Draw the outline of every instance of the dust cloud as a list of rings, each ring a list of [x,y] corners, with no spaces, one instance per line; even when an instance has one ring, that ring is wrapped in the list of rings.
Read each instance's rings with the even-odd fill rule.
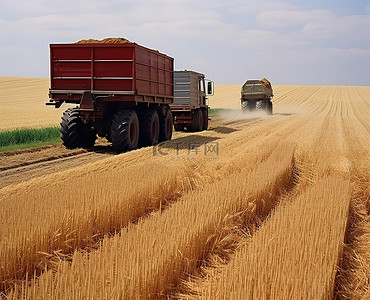
[[[221,111],[219,115],[220,118],[225,121],[233,121],[246,120],[253,119],[264,118],[268,117],[268,113],[265,111],[246,111],[238,110],[234,109],[236,110],[229,110]]]

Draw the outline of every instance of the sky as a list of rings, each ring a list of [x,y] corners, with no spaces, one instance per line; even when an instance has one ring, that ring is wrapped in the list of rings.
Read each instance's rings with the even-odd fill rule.
[[[61,1],[39,0],[0,0],[0,76],[49,77],[49,43],[70,43],[87,38],[124,37],[141,45],[158,50],[175,58],[175,70],[193,70],[203,73],[217,84],[241,84],[248,79],[268,78],[273,84],[360,85],[370,85],[370,0],[226,0],[120,0],[65,0]]]

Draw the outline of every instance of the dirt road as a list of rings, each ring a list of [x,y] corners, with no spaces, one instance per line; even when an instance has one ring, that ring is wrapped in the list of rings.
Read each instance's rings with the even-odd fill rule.
[[[42,148],[34,149],[38,151],[29,153],[27,152],[20,154],[20,153],[12,155],[9,152],[6,156],[0,154],[0,189],[6,186],[19,183],[25,181],[45,175],[62,171],[76,167],[102,159],[113,154],[109,150],[105,151],[92,151],[88,152],[83,150],[72,151],[68,152],[63,155],[58,155],[59,151],[61,152],[61,146],[57,145],[58,146],[51,146],[46,149]]]
[[[67,149],[61,144],[15,151],[0,153],[0,189],[8,185],[16,184],[46,175],[72,169],[72,168],[79,167],[85,164],[96,162],[105,158],[117,155],[112,149],[110,144],[101,139],[99,139],[94,148],[88,149],[77,149],[71,150]],[[245,120],[240,120],[239,112],[232,112],[224,118],[216,117],[212,118],[208,131],[196,133],[174,132],[172,142],[174,143],[183,143],[182,147],[187,147],[191,144],[203,143],[206,141],[226,136],[225,134],[233,132],[247,123],[257,123],[262,121],[262,118],[258,116],[253,116]]]

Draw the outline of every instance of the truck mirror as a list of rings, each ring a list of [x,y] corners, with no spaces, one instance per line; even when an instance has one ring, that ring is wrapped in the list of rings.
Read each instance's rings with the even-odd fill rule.
[[[209,80],[207,80],[207,89],[206,91],[207,95],[211,95],[210,96],[214,95],[214,82]]]

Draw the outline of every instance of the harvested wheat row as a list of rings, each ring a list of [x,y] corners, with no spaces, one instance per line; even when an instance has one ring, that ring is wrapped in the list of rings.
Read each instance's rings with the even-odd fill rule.
[[[0,215],[0,232],[1,236],[0,247],[0,258],[2,267],[0,271],[0,282],[3,289],[16,280],[22,279],[27,274],[40,273],[51,258],[55,259],[69,253],[74,249],[94,246],[96,242],[106,234],[118,231],[129,223],[153,210],[163,207],[197,184],[197,174],[182,164],[175,164],[167,168],[165,172],[158,172],[163,164],[157,163],[148,164],[142,163],[121,168],[109,168],[99,173],[93,173],[81,178],[78,182],[69,180],[64,181],[62,190],[57,190],[52,181],[49,186],[40,184],[29,186],[29,190],[25,192],[21,189],[6,189],[0,196],[0,201],[2,209]],[[144,183],[142,179],[143,172],[148,176]]]
[[[243,226],[247,223],[256,221],[255,216],[264,211],[269,211],[276,203],[276,199],[291,183],[292,147],[280,146],[268,159],[254,170],[246,170],[230,175],[228,179],[205,186],[203,190],[199,190],[187,193],[167,210],[155,213],[152,217],[144,220],[136,226],[131,225],[113,238],[104,240],[97,252],[86,254],[77,251],[72,258],[72,263],[60,263],[55,274],[50,271],[45,273],[28,288],[27,284],[9,294],[9,298],[21,296],[36,299],[41,295],[49,294],[57,298],[67,294],[72,298],[129,298],[146,299],[166,297],[176,285],[190,273],[195,272],[205,258],[221,245],[223,240],[233,232],[235,226]]]
[[[353,192],[351,201],[350,222],[350,226],[348,227],[345,242],[343,260],[337,273],[337,279],[335,292],[335,296],[339,299],[370,299],[370,253],[369,249],[370,241],[370,177],[368,172],[355,171],[355,175],[351,177]]]
[[[235,256],[227,266],[220,269],[218,274],[212,274],[213,270],[210,270],[208,278],[199,281],[192,284],[193,292],[199,294],[199,297],[190,297],[196,299],[322,299],[329,299],[333,297],[335,272],[343,249],[342,243],[347,223],[350,195],[349,181],[343,181],[338,175],[321,180],[297,198],[280,204],[273,215],[245,245],[237,250]],[[189,295],[182,295],[185,300]]]

